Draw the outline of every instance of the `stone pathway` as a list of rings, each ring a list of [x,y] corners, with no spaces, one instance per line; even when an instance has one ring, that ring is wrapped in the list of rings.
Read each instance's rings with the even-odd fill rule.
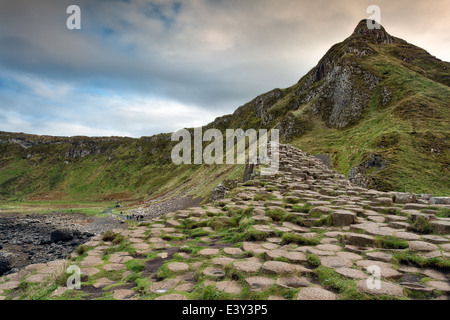
[[[289,145],[280,145],[280,170],[276,175],[246,182],[233,191],[230,197],[204,206],[171,212],[144,223],[131,223],[127,229],[114,229],[111,233],[96,236],[68,259],[30,266],[19,272],[0,278],[0,300],[30,298],[30,288],[34,285],[53,289],[42,296],[52,299],[153,299],[161,300],[210,299],[287,299],[310,300],[363,299],[442,299],[450,296],[450,205],[432,204],[421,196],[392,192],[381,192],[354,186],[343,176],[330,170],[317,159]],[[81,290],[67,289],[63,280],[67,278],[61,270],[70,265],[77,265],[81,271]]]

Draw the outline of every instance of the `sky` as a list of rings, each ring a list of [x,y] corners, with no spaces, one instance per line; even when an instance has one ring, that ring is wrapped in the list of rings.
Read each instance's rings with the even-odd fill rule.
[[[182,128],[206,125],[217,117],[234,112],[237,108],[261,94],[276,88],[285,88],[294,84],[314,66],[332,45],[350,36],[359,21],[372,15],[366,11],[369,5],[378,5],[381,10],[380,22],[388,33],[423,48],[441,60],[450,61],[450,0],[421,1],[389,0],[327,0],[176,0],[0,0],[0,131],[17,132],[58,136],[121,136],[138,137],[171,132]],[[69,5],[78,5],[81,11],[81,29],[68,30],[66,22],[72,16],[66,12]]]

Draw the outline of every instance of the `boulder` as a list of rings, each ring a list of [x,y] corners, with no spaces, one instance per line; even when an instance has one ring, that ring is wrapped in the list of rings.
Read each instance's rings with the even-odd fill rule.
[[[69,241],[73,239],[73,234],[71,230],[69,229],[58,229],[51,232],[50,237],[51,242]]]
[[[0,276],[2,275],[13,268],[16,260],[16,258],[12,253],[5,251],[0,251]]]

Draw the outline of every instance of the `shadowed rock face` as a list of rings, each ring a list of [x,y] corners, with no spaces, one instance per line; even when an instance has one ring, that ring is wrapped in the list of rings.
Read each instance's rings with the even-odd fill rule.
[[[388,34],[381,24],[379,29],[369,29],[367,24],[371,25],[371,20],[364,19],[359,22],[352,35],[352,37],[361,40],[368,42],[380,44],[384,43],[385,44],[389,44],[404,41],[394,37]]]

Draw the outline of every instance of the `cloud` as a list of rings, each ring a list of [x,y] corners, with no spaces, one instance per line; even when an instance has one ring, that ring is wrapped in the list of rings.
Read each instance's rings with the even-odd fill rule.
[[[0,0],[0,109],[10,114],[10,123],[0,125],[15,131],[33,130],[50,134],[80,130],[77,134],[87,134],[87,128],[96,128],[97,134],[114,132],[132,136],[147,135],[170,131],[174,123],[181,127],[194,123],[206,123],[217,116],[233,112],[236,108],[260,94],[277,87],[287,87],[296,82],[311,69],[332,45],[343,40],[351,34],[358,21],[369,16],[365,9],[373,2],[368,0],[354,1],[242,0],[192,0],[176,1],[114,0],[76,0],[81,9],[82,30],[70,30],[66,29],[66,8],[74,2],[70,0],[50,1]],[[425,1],[395,1],[379,0],[383,26],[392,34],[422,47],[443,60],[450,60],[448,28],[449,7],[444,0],[434,2],[432,7]],[[29,119],[29,127],[22,126],[19,118]],[[66,123],[60,129],[48,123]],[[11,111],[15,111],[16,123],[12,119]]]

